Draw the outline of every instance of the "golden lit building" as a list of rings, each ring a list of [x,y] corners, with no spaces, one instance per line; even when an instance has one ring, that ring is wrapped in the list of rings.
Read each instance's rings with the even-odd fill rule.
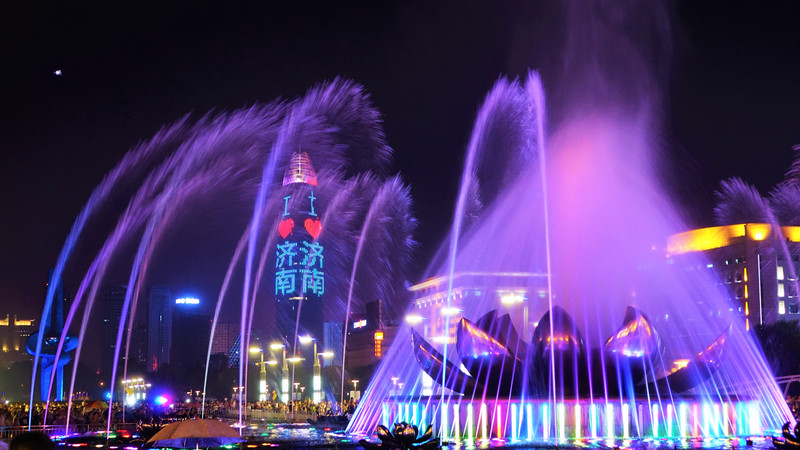
[[[36,331],[35,320],[28,320],[18,319],[15,314],[12,319],[8,313],[4,319],[0,319],[0,364],[3,367],[10,367],[13,363],[32,359],[26,350],[25,346],[27,338]]]
[[[728,291],[738,304],[738,308],[748,327],[783,320],[800,320],[800,309],[798,305],[798,259],[800,255],[800,226],[784,226],[776,233],[772,225],[763,223],[748,223],[704,228],[692,230],[669,236],[667,250],[669,258],[678,258],[701,251],[708,259],[708,268],[716,270],[720,283],[725,285]]]

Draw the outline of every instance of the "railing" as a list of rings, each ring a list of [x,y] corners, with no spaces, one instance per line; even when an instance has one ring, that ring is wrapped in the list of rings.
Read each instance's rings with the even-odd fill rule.
[[[800,382],[800,375],[792,375],[788,376],[776,377],[776,381],[779,386],[784,384],[784,396],[788,395],[789,389],[792,383],[796,382]]]
[[[249,420],[252,419],[278,423],[305,423],[309,420],[316,420],[317,415],[312,413],[298,412],[289,412],[275,411],[254,409],[252,410],[242,411],[243,415]],[[219,415],[228,419],[238,419],[238,411],[231,409],[227,413]]]
[[[79,434],[90,432],[105,432],[106,428],[106,424],[70,424],[68,428],[64,425],[48,425],[30,426],[22,426],[0,427],[0,440],[5,441],[9,441],[17,435],[27,431],[35,431],[42,432],[50,436],[56,435]],[[114,430],[122,429],[135,430],[137,425],[133,423],[115,424]]]

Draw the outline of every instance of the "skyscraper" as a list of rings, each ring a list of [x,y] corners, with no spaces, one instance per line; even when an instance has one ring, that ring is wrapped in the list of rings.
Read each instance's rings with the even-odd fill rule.
[[[170,363],[170,352],[172,345],[172,294],[169,287],[159,286],[149,287],[148,298],[147,355],[146,367],[148,371],[155,372],[161,365]]]
[[[102,339],[102,344],[101,369],[104,374],[110,374],[113,366],[117,335],[127,286],[112,286],[105,289],[103,293]],[[122,344],[123,348],[120,354],[120,358],[124,357],[124,349],[125,341],[123,336]]]
[[[179,298],[174,301],[172,332],[172,349],[170,355],[170,361],[171,365],[190,367],[197,364],[205,365],[211,329],[211,317],[200,312],[200,300],[196,298]]]
[[[324,248],[319,238],[322,231],[321,212],[313,189],[317,186],[317,177],[307,153],[294,153],[283,179],[284,194],[277,233],[274,286],[276,302],[277,323],[282,336],[287,339],[295,333],[295,325],[298,309],[300,313],[300,327],[299,334],[309,334],[319,340],[323,334],[323,321],[321,304],[325,291]]]

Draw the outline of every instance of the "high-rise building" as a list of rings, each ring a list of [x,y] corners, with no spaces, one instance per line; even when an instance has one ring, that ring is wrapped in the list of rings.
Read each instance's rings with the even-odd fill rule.
[[[334,354],[332,358],[322,358],[322,366],[337,365],[341,366],[342,356],[343,332],[342,333],[343,324],[339,322],[329,322],[331,321],[323,323],[323,351],[330,351]]]
[[[170,352],[172,345],[172,330],[173,326],[172,311],[172,294],[169,287],[159,286],[149,287],[148,300],[147,353],[146,366],[148,371],[155,372],[161,365],[170,363]]]
[[[295,324],[300,311],[298,335],[308,334],[319,340],[323,333],[322,303],[325,291],[324,248],[319,238],[323,227],[321,220],[322,214],[313,190],[317,185],[317,177],[307,153],[294,153],[283,178],[284,195],[280,210],[276,212],[281,219],[276,232],[278,236],[275,246],[274,281],[274,291],[276,302],[276,321],[279,331],[287,342],[295,333]]]
[[[117,335],[121,319],[122,309],[127,288],[127,286],[112,286],[105,289],[103,293],[102,337],[101,369],[103,373],[110,374],[113,366]],[[125,341],[124,336],[121,344],[123,347],[120,353],[120,360],[124,355],[124,349]]]
[[[197,364],[205,365],[211,329],[211,317],[200,312],[200,300],[196,298],[185,297],[176,299],[174,303],[172,331],[172,348],[170,354],[170,364],[186,367],[190,367]]]
[[[35,319],[19,319],[16,314],[12,317],[7,313],[5,319],[0,319],[0,366],[7,368],[16,362],[32,360],[32,356],[26,351],[25,346],[26,340],[30,336],[37,330]]]
[[[211,350],[211,354],[218,354],[220,353],[228,355],[234,343],[239,336],[239,324],[233,322],[220,320],[216,325],[214,333],[214,337]]]

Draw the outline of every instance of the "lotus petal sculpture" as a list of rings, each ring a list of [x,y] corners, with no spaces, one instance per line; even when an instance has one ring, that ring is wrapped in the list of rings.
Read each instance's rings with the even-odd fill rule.
[[[433,427],[429,425],[425,433],[419,437],[418,432],[418,427],[404,422],[394,424],[393,431],[390,432],[384,425],[377,425],[377,435],[381,442],[380,444],[374,444],[362,439],[358,443],[365,448],[382,448],[403,450],[414,449],[432,450],[440,447],[440,443],[438,438],[432,439],[433,431]]]
[[[647,371],[653,372],[660,367],[664,349],[660,338],[651,320],[641,311],[631,306],[627,308],[622,326],[605,341],[601,349],[593,350],[590,358],[580,331],[571,317],[563,308],[555,306],[542,317],[533,333],[531,343],[527,343],[519,337],[508,314],[498,317],[497,311],[491,311],[474,322],[464,318],[460,319],[456,332],[456,349],[461,363],[459,367],[449,361],[412,328],[413,353],[422,370],[438,383],[457,393],[470,396],[483,395],[511,396],[526,393],[530,396],[543,398],[548,394],[553,368],[559,395],[586,395],[593,391],[615,396],[625,393],[638,395],[657,390],[679,393],[690,390],[710,377],[720,367],[730,326],[714,341],[684,367],[658,379],[646,376]],[[615,378],[617,383],[606,383]],[[442,380],[443,369],[446,380]]]
[[[798,422],[794,430],[794,436],[790,430],[790,422],[786,422],[782,428],[782,432],[783,440],[780,439],[773,436],[772,441],[774,446],[779,449],[783,449],[787,448],[792,449],[796,449],[800,448],[800,422]]]

